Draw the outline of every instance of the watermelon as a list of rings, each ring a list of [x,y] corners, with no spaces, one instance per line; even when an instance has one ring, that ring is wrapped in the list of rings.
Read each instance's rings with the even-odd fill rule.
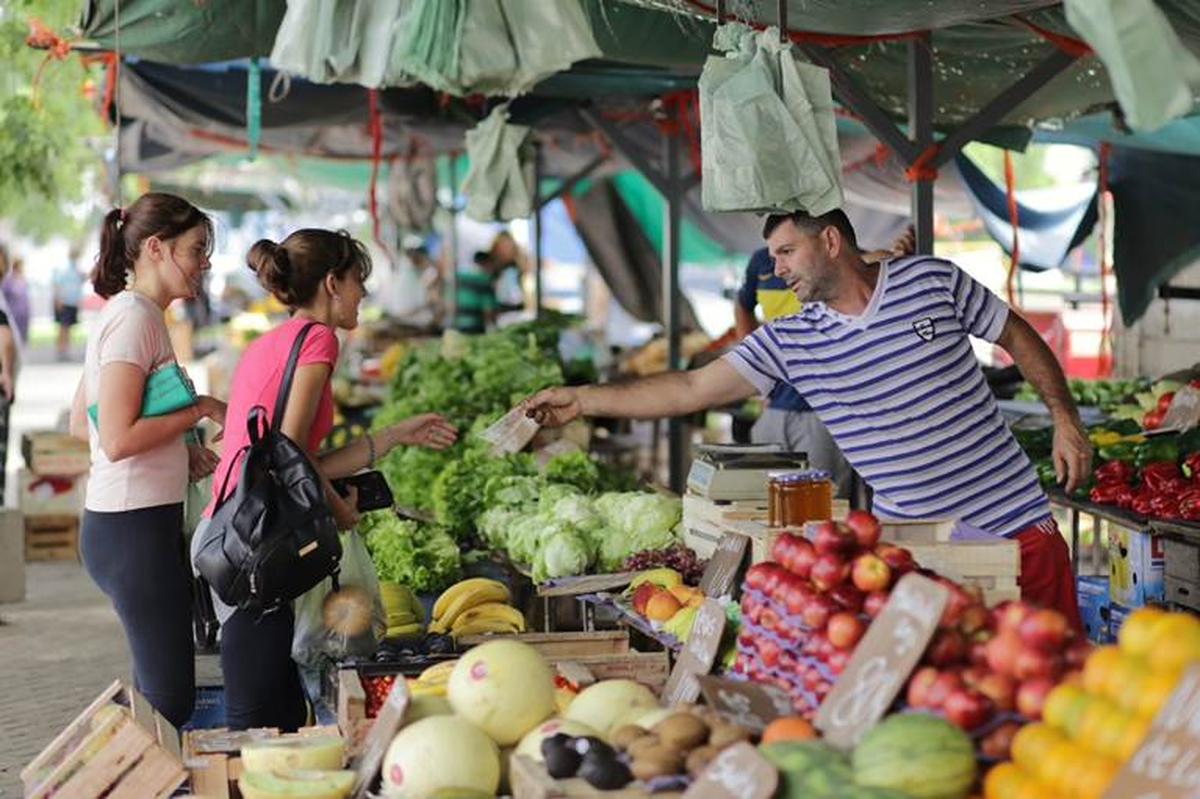
[[[852,756],[854,779],[859,785],[886,788],[901,791],[915,799],[962,799],[967,796],[976,778],[976,763],[971,739],[958,727],[936,716],[916,713],[890,715],[865,734]]]
[[[828,745],[818,740],[772,742],[760,747],[761,753],[776,766],[780,774],[780,786],[776,796],[783,799],[839,799],[853,780],[853,774],[848,761],[842,754]]]

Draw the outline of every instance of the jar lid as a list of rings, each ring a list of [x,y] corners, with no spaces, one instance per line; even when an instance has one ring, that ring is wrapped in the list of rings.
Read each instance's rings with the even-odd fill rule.
[[[778,484],[793,484],[801,482],[808,478],[803,477],[803,473],[789,472],[791,473],[779,473],[771,477],[771,482]]]
[[[792,474],[797,480],[806,481],[829,481],[831,476],[829,471],[821,469],[814,468],[794,473]]]

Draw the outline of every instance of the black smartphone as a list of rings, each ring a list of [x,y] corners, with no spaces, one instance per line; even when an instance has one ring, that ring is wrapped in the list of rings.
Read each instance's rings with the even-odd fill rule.
[[[377,470],[373,470],[330,481],[337,492],[344,497],[348,493],[348,489],[351,485],[357,489],[357,510],[361,512],[391,508],[394,503],[394,498],[390,488],[383,474]]]

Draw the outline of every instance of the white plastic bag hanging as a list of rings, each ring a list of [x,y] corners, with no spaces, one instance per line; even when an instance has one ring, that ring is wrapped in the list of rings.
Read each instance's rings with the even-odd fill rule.
[[[343,554],[337,579],[339,591],[333,592],[333,578],[326,579],[295,600],[293,606],[295,620],[292,653],[293,660],[303,665],[314,666],[353,655],[370,656],[386,633],[387,620],[375,567],[361,535],[353,531],[340,533]]]
[[[465,211],[471,218],[481,221],[508,221],[529,216],[533,211],[533,198],[534,194],[532,160],[529,144],[530,128],[509,123],[508,106],[502,105],[496,107],[489,116],[465,134],[468,157],[470,165],[462,187],[467,199]]]
[[[705,210],[747,212],[803,209],[817,216],[841,206],[843,199],[840,181],[841,168],[829,74],[825,69],[797,61],[789,44],[779,42],[774,27],[755,35],[748,27],[735,23],[719,27],[713,46],[731,51],[725,56],[708,57],[700,81],[702,165],[702,200]]]

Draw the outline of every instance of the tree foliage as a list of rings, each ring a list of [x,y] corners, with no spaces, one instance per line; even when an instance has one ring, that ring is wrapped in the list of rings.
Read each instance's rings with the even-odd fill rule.
[[[103,87],[102,70],[85,66],[76,53],[46,62],[46,52],[26,46],[30,18],[36,18],[60,34],[76,21],[79,0],[0,0],[0,217],[6,218],[19,233],[41,240],[53,234],[75,235],[83,224],[80,202],[91,194],[103,171],[102,148],[108,143],[105,129],[84,87]]]

